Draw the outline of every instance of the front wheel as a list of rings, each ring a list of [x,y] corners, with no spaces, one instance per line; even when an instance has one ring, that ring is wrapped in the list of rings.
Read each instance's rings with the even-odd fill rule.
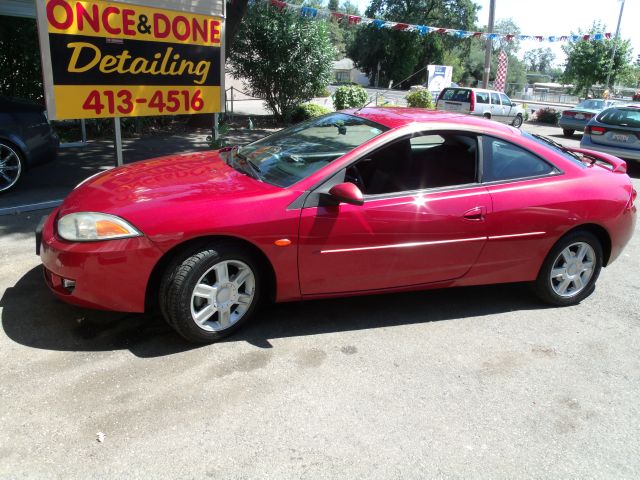
[[[577,231],[567,235],[559,240],[549,253],[544,262],[535,283],[535,289],[538,296],[547,303],[560,306],[577,304],[593,292],[603,263],[603,254],[600,242],[595,235],[585,231]]]
[[[221,244],[195,253],[170,269],[164,275],[160,289],[160,301],[163,313],[167,318],[168,323],[184,338],[194,343],[212,343],[232,333],[251,317],[259,301],[260,289],[260,279],[256,261],[242,250],[228,245]]]
[[[575,131],[576,130],[570,129],[563,129],[563,135],[566,137],[571,137],[574,135]]]
[[[521,115],[517,115],[514,119],[512,123],[512,126],[516,128],[520,128],[523,122],[523,119]]]
[[[19,152],[15,147],[7,142],[0,140],[0,192],[8,191],[10,189],[15,186],[20,179],[23,171],[23,161]]]

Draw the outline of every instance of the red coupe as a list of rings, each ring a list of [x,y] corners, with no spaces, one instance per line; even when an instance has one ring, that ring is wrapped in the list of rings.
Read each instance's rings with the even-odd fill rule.
[[[593,292],[600,269],[615,260],[631,237],[636,219],[635,194],[623,161],[608,154],[566,148],[544,137],[531,135],[511,127],[465,115],[404,108],[367,108],[334,113],[290,127],[249,145],[204,153],[186,154],[140,162],[101,173],[81,183],[39,227],[38,243],[48,287],[61,299],[85,307],[140,313],[157,305],[168,322],[184,337],[195,342],[212,342],[232,332],[252,316],[261,301],[284,301],[508,282],[532,282],[542,300],[558,305],[576,304]]]

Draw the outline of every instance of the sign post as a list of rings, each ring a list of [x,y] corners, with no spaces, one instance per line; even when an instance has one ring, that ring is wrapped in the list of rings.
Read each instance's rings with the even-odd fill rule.
[[[138,0],[143,5],[99,0],[36,0],[47,110],[52,120],[113,117],[118,145],[120,117],[168,115],[222,112],[224,108],[224,53],[223,43],[225,2],[213,0],[204,11],[183,0]],[[121,147],[116,157],[121,164]]]

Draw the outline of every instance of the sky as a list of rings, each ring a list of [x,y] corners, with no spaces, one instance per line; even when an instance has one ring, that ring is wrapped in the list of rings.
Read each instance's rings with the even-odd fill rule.
[[[496,0],[496,20],[512,18],[525,35],[568,35],[580,28],[584,30],[590,27],[594,20],[599,20],[607,26],[605,32],[615,33],[621,2],[620,0]],[[630,39],[634,52],[634,61],[640,52],[640,0],[626,0],[621,25],[620,34],[623,39]],[[560,65],[564,63],[565,57],[560,47],[561,43],[528,41],[521,43],[520,57],[529,49],[550,47],[556,55],[556,64]],[[478,25],[488,25],[490,0],[473,0],[482,7],[478,15]],[[358,0],[354,2],[363,14],[370,0]],[[449,27],[446,25],[433,25],[439,27]]]

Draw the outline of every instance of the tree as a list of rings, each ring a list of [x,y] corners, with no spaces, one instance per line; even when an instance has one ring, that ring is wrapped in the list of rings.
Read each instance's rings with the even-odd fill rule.
[[[330,82],[332,71],[332,60],[334,53],[327,32],[325,23],[301,17],[298,13],[285,10],[281,12],[270,6],[261,3],[250,6],[238,33],[230,62],[231,72],[236,76],[244,79],[252,95],[264,98],[268,107],[278,118],[285,121],[289,119],[296,105],[309,100]]]
[[[618,39],[598,41],[594,40],[574,42],[561,46],[567,57],[567,61],[563,79],[567,83],[573,83],[575,87],[575,93],[582,93],[586,96],[595,84],[605,85],[609,74],[611,84],[615,84],[617,79],[624,76],[630,67],[632,57],[630,41]],[[603,32],[604,28],[601,24],[594,22],[588,33]],[[615,48],[615,55],[611,63],[611,59]]]
[[[347,46],[352,43],[355,35],[356,27],[352,26],[345,20],[338,22],[331,21],[327,23],[328,32],[332,43],[336,51],[335,56],[335,60],[339,60],[343,58],[347,55]],[[338,0],[330,0],[328,7],[329,10],[352,15],[360,15],[358,7],[347,0],[340,7]]]
[[[19,97],[39,102],[44,102],[44,92],[42,82],[41,64],[36,21],[31,19],[0,16],[0,95],[12,97]]]
[[[524,62],[529,72],[536,72],[546,74],[551,74],[552,66],[555,59],[555,55],[551,49],[547,47],[548,48],[538,48],[525,52],[524,57]]]
[[[442,62],[445,51],[461,45],[469,45],[472,40],[462,40],[444,35],[430,34],[422,36],[418,33],[381,28],[371,24],[357,29],[353,43],[347,45],[348,56],[353,59],[357,67],[367,74],[372,80],[377,77],[379,68],[379,85],[387,85],[392,79],[396,84],[429,64],[437,64]],[[366,16],[397,22],[424,25],[430,25],[465,30],[474,28],[478,6],[470,0],[373,0],[365,12]],[[425,77],[421,75],[407,81],[405,86],[422,81]]]

